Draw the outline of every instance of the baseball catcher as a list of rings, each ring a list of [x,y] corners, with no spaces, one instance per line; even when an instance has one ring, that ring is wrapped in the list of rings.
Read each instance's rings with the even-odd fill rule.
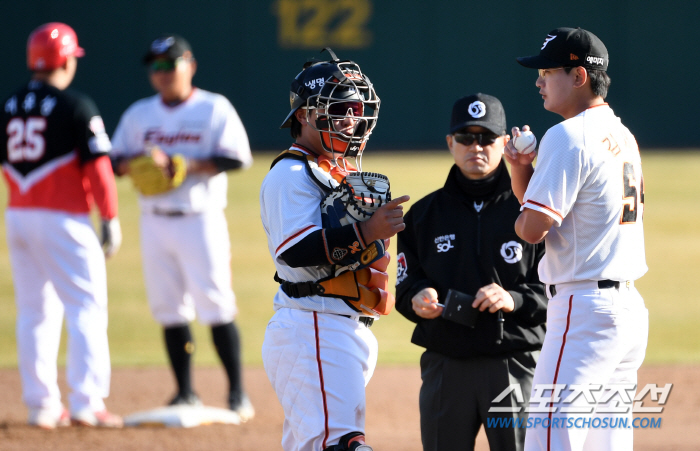
[[[328,49],[332,60],[307,62],[291,84],[290,95],[291,110],[281,126],[290,128],[294,144],[275,159],[261,187],[261,216],[276,269],[275,280],[281,285],[274,298],[275,314],[268,325],[263,346],[265,369],[285,412],[282,446],[284,450],[371,451],[371,447],[365,443],[364,426],[365,387],[376,365],[377,351],[376,339],[369,328],[378,316],[388,314],[393,308],[395,298],[387,292],[388,240],[404,227],[402,205],[409,197],[391,198],[389,178],[376,172],[362,172],[361,155],[377,121],[380,102],[372,84],[356,63],[339,59]]]

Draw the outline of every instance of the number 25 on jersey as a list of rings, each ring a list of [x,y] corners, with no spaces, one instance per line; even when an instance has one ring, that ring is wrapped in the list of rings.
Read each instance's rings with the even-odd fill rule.
[[[44,155],[45,149],[45,140],[43,134],[46,128],[46,119],[42,117],[30,117],[25,120],[23,118],[15,117],[9,121],[6,130],[9,137],[7,144],[7,158],[10,163],[19,163],[25,161],[37,161]]]

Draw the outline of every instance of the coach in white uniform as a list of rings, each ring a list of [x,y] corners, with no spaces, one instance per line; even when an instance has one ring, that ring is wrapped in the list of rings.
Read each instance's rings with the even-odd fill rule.
[[[537,56],[517,58],[520,65],[540,70],[536,83],[544,100],[544,108],[563,117],[564,121],[548,130],[541,141],[536,169],[532,168],[533,154],[519,155],[510,142],[505,153],[512,166],[512,189],[521,201],[522,212],[515,224],[517,234],[531,244],[545,240],[546,252],[539,266],[540,279],[546,284],[548,296],[547,332],[534,377],[531,407],[548,406],[556,408],[554,412],[530,412],[531,422],[540,421],[539,426],[527,430],[525,450],[632,450],[631,400],[615,390],[633,394],[639,368],[644,358],[648,332],[648,313],[633,283],[646,272],[642,219],[644,191],[640,154],[635,139],[604,100],[610,83],[606,70],[609,62],[607,49],[597,36],[579,28],[558,28],[548,34]],[[537,384],[560,384],[565,389],[559,393],[538,389]],[[584,387],[592,396],[578,395],[573,402],[567,402],[577,388]],[[617,427],[594,427],[606,423]],[[626,418],[628,427],[620,426]]]
[[[145,280],[151,310],[156,320],[163,325],[166,345],[179,390],[170,405],[201,403],[192,389],[190,363],[194,348],[189,323],[197,317],[204,324],[211,326],[213,341],[226,370],[230,382],[229,405],[244,421],[253,415],[252,407],[242,390],[238,331],[233,321],[236,311],[234,294],[231,287],[229,234],[224,212],[227,201],[227,177],[225,171],[250,167],[252,160],[247,134],[234,108],[224,96],[196,88],[191,83],[197,66],[190,45],[180,36],[166,35],[154,40],[144,59],[149,68],[149,77],[157,95],[137,101],[123,114],[113,138],[113,164],[118,175],[128,175],[130,160],[142,154],[152,146],[160,147],[168,156],[181,155],[187,160],[187,175],[181,186],[162,194],[138,197],[141,210],[141,242]]]

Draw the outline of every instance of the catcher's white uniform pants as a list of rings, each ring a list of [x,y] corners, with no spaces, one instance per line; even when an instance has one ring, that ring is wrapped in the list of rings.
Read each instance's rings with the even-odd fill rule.
[[[5,215],[17,310],[17,325],[18,363],[21,376],[24,402],[30,408],[39,408],[61,412],[61,397],[57,383],[57,369],[56,364],[63,320],[65,315],[68,335],[66,373],[71,392],[69,396],[70,410],[76,412],[86,409],[94,411],[105,410],[103,399],[108,396],[111,370],[107,334],[107,294],[105,262],[103,252],[87,215],[76,215],[45,210],[8,209]]]
[[[540,405],[556,407],[556,412],[529,412],[530,421],[539,420],[539,426],[526,429],[525,451],[629,451],[633,450],[632,401],[637,388],[628,391],[629,399],[605,390],[605,386],[636,386],[638,369],[641,365],[645,355],[648,333],[648,312],[641,297],[633,284],[621,283],[620,288],[598,289],[597,282],[579,282],[556,285],[556,295],[549,300],[547,315],[547,330],[542,350],[535,370],[530,408]],[[588,402],[582,394],[571,403],[561,402],[572,394],[572,384],[601,384],[604,389],[589,392],[595,397],[595,402]],[[552,390],[538,391],[537,384],[565,384],[565,388],[560,394],[561,401],[544,404],[553,394]],[[562,408],[582,410],[593,406],[592,413],[562,412]],[[601,425],[605,421],[618,427],[581,427],[586,424]],[[627,412],[609,413],[603,412],[617,407],[627,408]],[[609,402],[604,402],[606,393],[615,394]],[[620,419],[626,419],[628,427],[620,427]],[[574,427],[560,427],[573,421]],[[541,426],[545,420],[550,427]]]
[[[222,210],[204,213],[175,216],[166,216],[147,213],[141,215],[141,242],[143,266],[147,295],[153,316],[161,325],[168,326],[187,324],[197,317],[203,325],[219,325],[232,321],[236,313],[235,299],[231,283],[231,253],[227,222]]]
[[[365,388],[375,369],[378,348],[376,339],[368,327],[354,320],[338,315],[283,308],[277,311],[268,324],[262,350],[264,366],[267,374],[284,410],[285,418],[283,429],[282,447],[286,451],[320,451],[339,442],[340,437],[352,431],[364,432],[365,420]]]

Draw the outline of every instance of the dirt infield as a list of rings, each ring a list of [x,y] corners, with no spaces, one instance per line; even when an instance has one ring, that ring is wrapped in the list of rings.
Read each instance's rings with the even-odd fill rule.
[[[4,397],[0,407],[0,450],[49,450],[53,451],[76,450],[184,450],[189,451],[222,449],[240,451],[279,450],[283,417],[281,409],[262,368],[248,368],[244,374],[247,390],[257,410],[255,420],[240,426],[212,425],[189,429],[131,428],[120,430],[93,430],[81,428],[68,428],[52,431],[43,431],[25,425],[27,411],[21,401],[19,376],[17,370],[0,370],[0,389]],[[368,387],[367,436],[375,450],[421,451],[418,423],[417,400],[420,377],[418,367],[379,367]],[[700,440],[694,426],[694,415],[700,412],[700,366],[671,366],[667,367],[644,367],[639,373],[639,387],[652,383],[662,386],[672,382],[674,386],[663,414],[661,429],[635,429],[635,451],[697,451],[700,447]],[[117,369],[113,372],[112,391],[107,406],[116,413],[125,414],[157,407],[170,398],[173,387],[170,373],[164,368]],[[205,404],[224,408],[225,377],[219,368],[196,369],[194,384]],[[482,432],[477,441],[477,450],[487,450],[488,446]],[[65,394],[65,383],[62,378],[60,382]]]

